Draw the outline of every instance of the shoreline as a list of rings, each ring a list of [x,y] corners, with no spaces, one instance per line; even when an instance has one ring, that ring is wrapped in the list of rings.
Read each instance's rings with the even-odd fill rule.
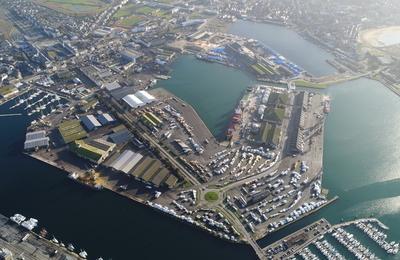
[[[106,189],[107,191],[112,192],[117,195],[123,198],[128,199],[143,206],[147,207],[155,211],[164,215],[167,215],[173,218],[193,227],[197,227],[204,232],[213,236],[218,239],[222,239],[233,244],[244,244],[249,245],[246,240],[241,240],[237,242],[230,240],[224,238],[216,235],[211,232],[209,232],[199,224],[200,225],[194,224],[198,222],[191,223],[177,216],[170,214],[159,209],[151,205],[143,199],[133,196],[131,196],[122,191],[120,191],[113,189],[108,186],[103,186],[102,184],[102,188]],[[22,153],[29,157],[54,167],[64,172],[68,176],[69,172],[58,165],[58,164],[39,156],[32,154],[26,153]],[[74,182],[86,187],[90,188],[95,191],[95,187],[89,184],[83,182],[79,180],[72,179]],[[97,190],[100,191],[102,190]]]
[[[107,186],[101,186],[109,192],[112,192],[117,195],[125,199],[129,199],[129,200],[151,209],[160,214],[166,215],[172,218],[192,227],[195,227],[204,232],[211,235],[217,239],[221,239],[227,242],[234,244],[241,244],[250,245],[249,241],[241,239],[242,240],[236,241],[228,240],[223,237],[215,235],[213,232],[209,232],[199,224],[195,224],[199,222],[192,223],[184,219],[164,211],[150,204],[144,200],[135,196],[131,196],[122,191],[118,191]],[[258,245],[258,241],[268,238],[268,235],[275,233],[296,223],[316,213],[324,208],[329,206],[333,203],[337,201],[340,197],[335,196],[324,204],[317,208],[309,212],[300,218],[284,226],[282,226],[275,230],[271,233],[265,233],[260,237],[256,237],[254,238]],[[61,168],[58,164],[48,160],[40,156],[35,155],[27,153],[23,153],[27,156],[34,159],[47,164],[56,168],[62,171],[67,175],[71,173]],[[91,185],[78,180],[73,181],[77,183],[88,188],[95,189],[94,186]]]

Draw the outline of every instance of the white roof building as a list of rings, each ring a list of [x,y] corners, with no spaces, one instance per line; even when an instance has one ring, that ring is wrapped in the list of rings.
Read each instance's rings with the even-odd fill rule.
[[[135,108],[140,107],[146,104],[142,101],[136,96],[132,94],[130,95],[128,95],[123,98],[123,99],[131,108]]]
[[[138,153],[134,153],[133,151],[129,150],[125,150],[110,166],[115,170],[123,172],[127,174],[132,170],[143,157],[142,155]]]
[[[100,122],[92,115],[86,115],[80,118],[82,122],[89,131],[90,131],[102,126]]]
[[[157,99],[146,91],[142,90],[135,93],[135,94],[140,100],[146,104],[153,102]]]
[[[107,124],[115,122],[115,120],[111,115],[107,113],[105,113],[98,115],[98,118],[97,118],[99,122],[103,125],[107,125]]]
[[[49,137],[46,137],[46,132],[44,131],[37,131],[35,132],[31,132],[26,134],[26,140],[24,143],[24,149],[27,150],[32,150],[37,148],[48,147],[49,145]]]

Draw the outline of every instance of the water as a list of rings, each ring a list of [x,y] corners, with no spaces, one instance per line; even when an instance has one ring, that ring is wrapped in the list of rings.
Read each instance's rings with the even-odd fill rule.
[[[333,86],[324,91],[332,97],[332,111],[329,115],[325,127],[324,166],[324,174],[323,185],[330,190],[330,198],[336,195],[340,197],[338,201],[314,215],[298,222],[260,241],[262,246],[291,233],[301,227],[323,217],[334,223],[339,223],[342,219],[349,220],[358,217],[377,217],[391,228],[389,235],[389,239],[400,240],[400,231],[397,227],[397,222],[400,217],[400,180],[398,171],[400,167],[399,155],[400,151],[398,144],[400,140],[399,123],[400,116],[397,112],[400,108],[400,99],[379,82],[367,79],[358,80],[344,83]],[[217,84],[225,76],[220,74],[224,66],[214,64],[213,70],[201,81],[192,81],[186,77],[185,72],[190,68],[209,67],[208,63],[185,57],[178,60],[174,66],[175,71],[172,79],[159,84],[192,104],[214,133],[219,134],[218,129],[213,128],[214,123],[212,114],[219,103],[210,103],[215,99],[214,92],[202,91],[203,84]],[[237,100],[241,91],[231,92],[229,85],[219,84],[220,89],[225,93],[224,99]],[[276,47],[277,51],[283,53],[291,42],[281,38],[281,47]],[[212,111],[206,105],[203,109],[200,105],[205,100],[209,101]],[[242,80],[247,80],[247,74],[237,71]],[[303,60],[307,59],[309,55],[305,52],[300,51]],[[242,92],[251,82],[247,81],[241,87]],[[292,55],[287,57],[298,63]],[[224,109],[221,105],[221,109],[226,113],[230,109]],[[195,94],[191,94],[191,90],[196,90]],[[262,25],[268,28],[272,25]],[[210,78],[216,81],[210,83]]]
[[[76,248],[85,248],[92,257],[96,256],[111,257],[117,259],[255,259],[255,255],[248,246],[231,244],[215,238],[197,229],[107,191],[97,192],[84,187],[69,180],[64,173],[21,154],[26,126],[32,119],[25,116],[0,118],[0,162],[2,166],[0,186],[0,212],[8,216],[18,212],[28,216],[38,218],[43,225],[61,241],[74,243]],[[378,82],[365,79],[354,81],[330,87],[326,92],[332,96],[332,111],[327,118],[324,153],[324,186],[330,190],[330,195],[340,195],[339,201],[318,213],[298,222],[276,234],[263,239],[260,244],[266,244],[322,217],[336,224],[341,218],[366,217],[372,215],[380,219],[391,228],[389,234],[391,239],[400,240],[400,229],[396,227],[400,216],[400,182],[398,178],[399,158],[399,123],[400,99]],[[183,57],[174,64],[173,79],[159,83],[192,104],[215,135],[222,134],[232,111],[243,92],[252,82],[247,74],[218,65],[198,61],[190,57]],[[8,105],[0,107],[0,114],[9,113]],[[291,43],[282,39],[282,48],[285,49]]]
[[[246,88],[254,83],[249,75],[236,69],[212,63],[206,63],[197,59],[192,56],[183,56],[176,61],[173,66],[172,79],[165,81],[160,81],[157,86],[161,86],[174,93],[177,93],[179,97],[191,104],[215,136],[222,137],[227,128],[233,112]]]
[[[337,71],[325,61],[329,59],[334,59],[333,55],[328,53],[318,46],[306,40],[294,31],[278,25],[257,23],[240,20],[230,26],[229,33],[235,34],[244,37],[256,39],[278,52],[311,74],[317,76],[322,76],[332,74]]]
[[[64,243],[72,242],[78,249],[84,248],[92,258],[101,256],[105,259],[182,259],[213,259],[232,259],[236,257],[243,259],[254,259],[255,256],[250,247],[245,245],[235,245],[215,238],[200,230],[155,211],[143,205],[136,203],[107,191],[96,191],[78,184],[67,178],[65,173],[22,154],[24,138],[26,128],[32,119],[27,116],[17,116],[0,118],[0,140],[1,144],[0,155],[0,164],[2,165],[0,187],[0,211],[3,215],[10,216],[17,212],[26,216],[38,218],[40,224]],[[12,102],[0,107],[0,114],[10,113],[9,107]],[[23,108],[11,111],[23,113]]]

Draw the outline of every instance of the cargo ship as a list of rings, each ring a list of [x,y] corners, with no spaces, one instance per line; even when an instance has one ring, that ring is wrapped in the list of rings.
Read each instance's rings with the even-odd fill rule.
[[[239,107],[237,108],[236,108],[230,122],[227,132],[227,138],[228,140],[232,138],[233,132],[235,131],[236,127],[236,125],[240,124],[242,116],[242,111],[240,107]]]

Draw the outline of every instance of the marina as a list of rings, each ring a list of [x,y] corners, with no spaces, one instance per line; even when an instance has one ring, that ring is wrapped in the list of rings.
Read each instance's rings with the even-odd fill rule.
[[[295,259],[298,257],[301,259],[321,259],[310,249],[314,248],[327,259],[348,259],[339,252],[339,244],[347,250],[346,255],[349,253],[357,259],[381,259],[368,249],[368,245],[364,245],[351,233],[344,229],[356,226],[369,236],[370,240],[378,243],[386,251],[387,255],[384,259],[391,255],[397,255],[399,244],[393,241],[387,243],[385,240],[387,236],[384,232],[388,230],[381,228],[385,227],[378,219],[360,219],[339,224],[332,226],[326,219],[322,219],[270,245],[263,249],[267,252],[268,259]],[[329,237],[333,238],[338,244],[333,243],[331,239],[327,240]],[[379,227],[383,230],[378,231]]]

